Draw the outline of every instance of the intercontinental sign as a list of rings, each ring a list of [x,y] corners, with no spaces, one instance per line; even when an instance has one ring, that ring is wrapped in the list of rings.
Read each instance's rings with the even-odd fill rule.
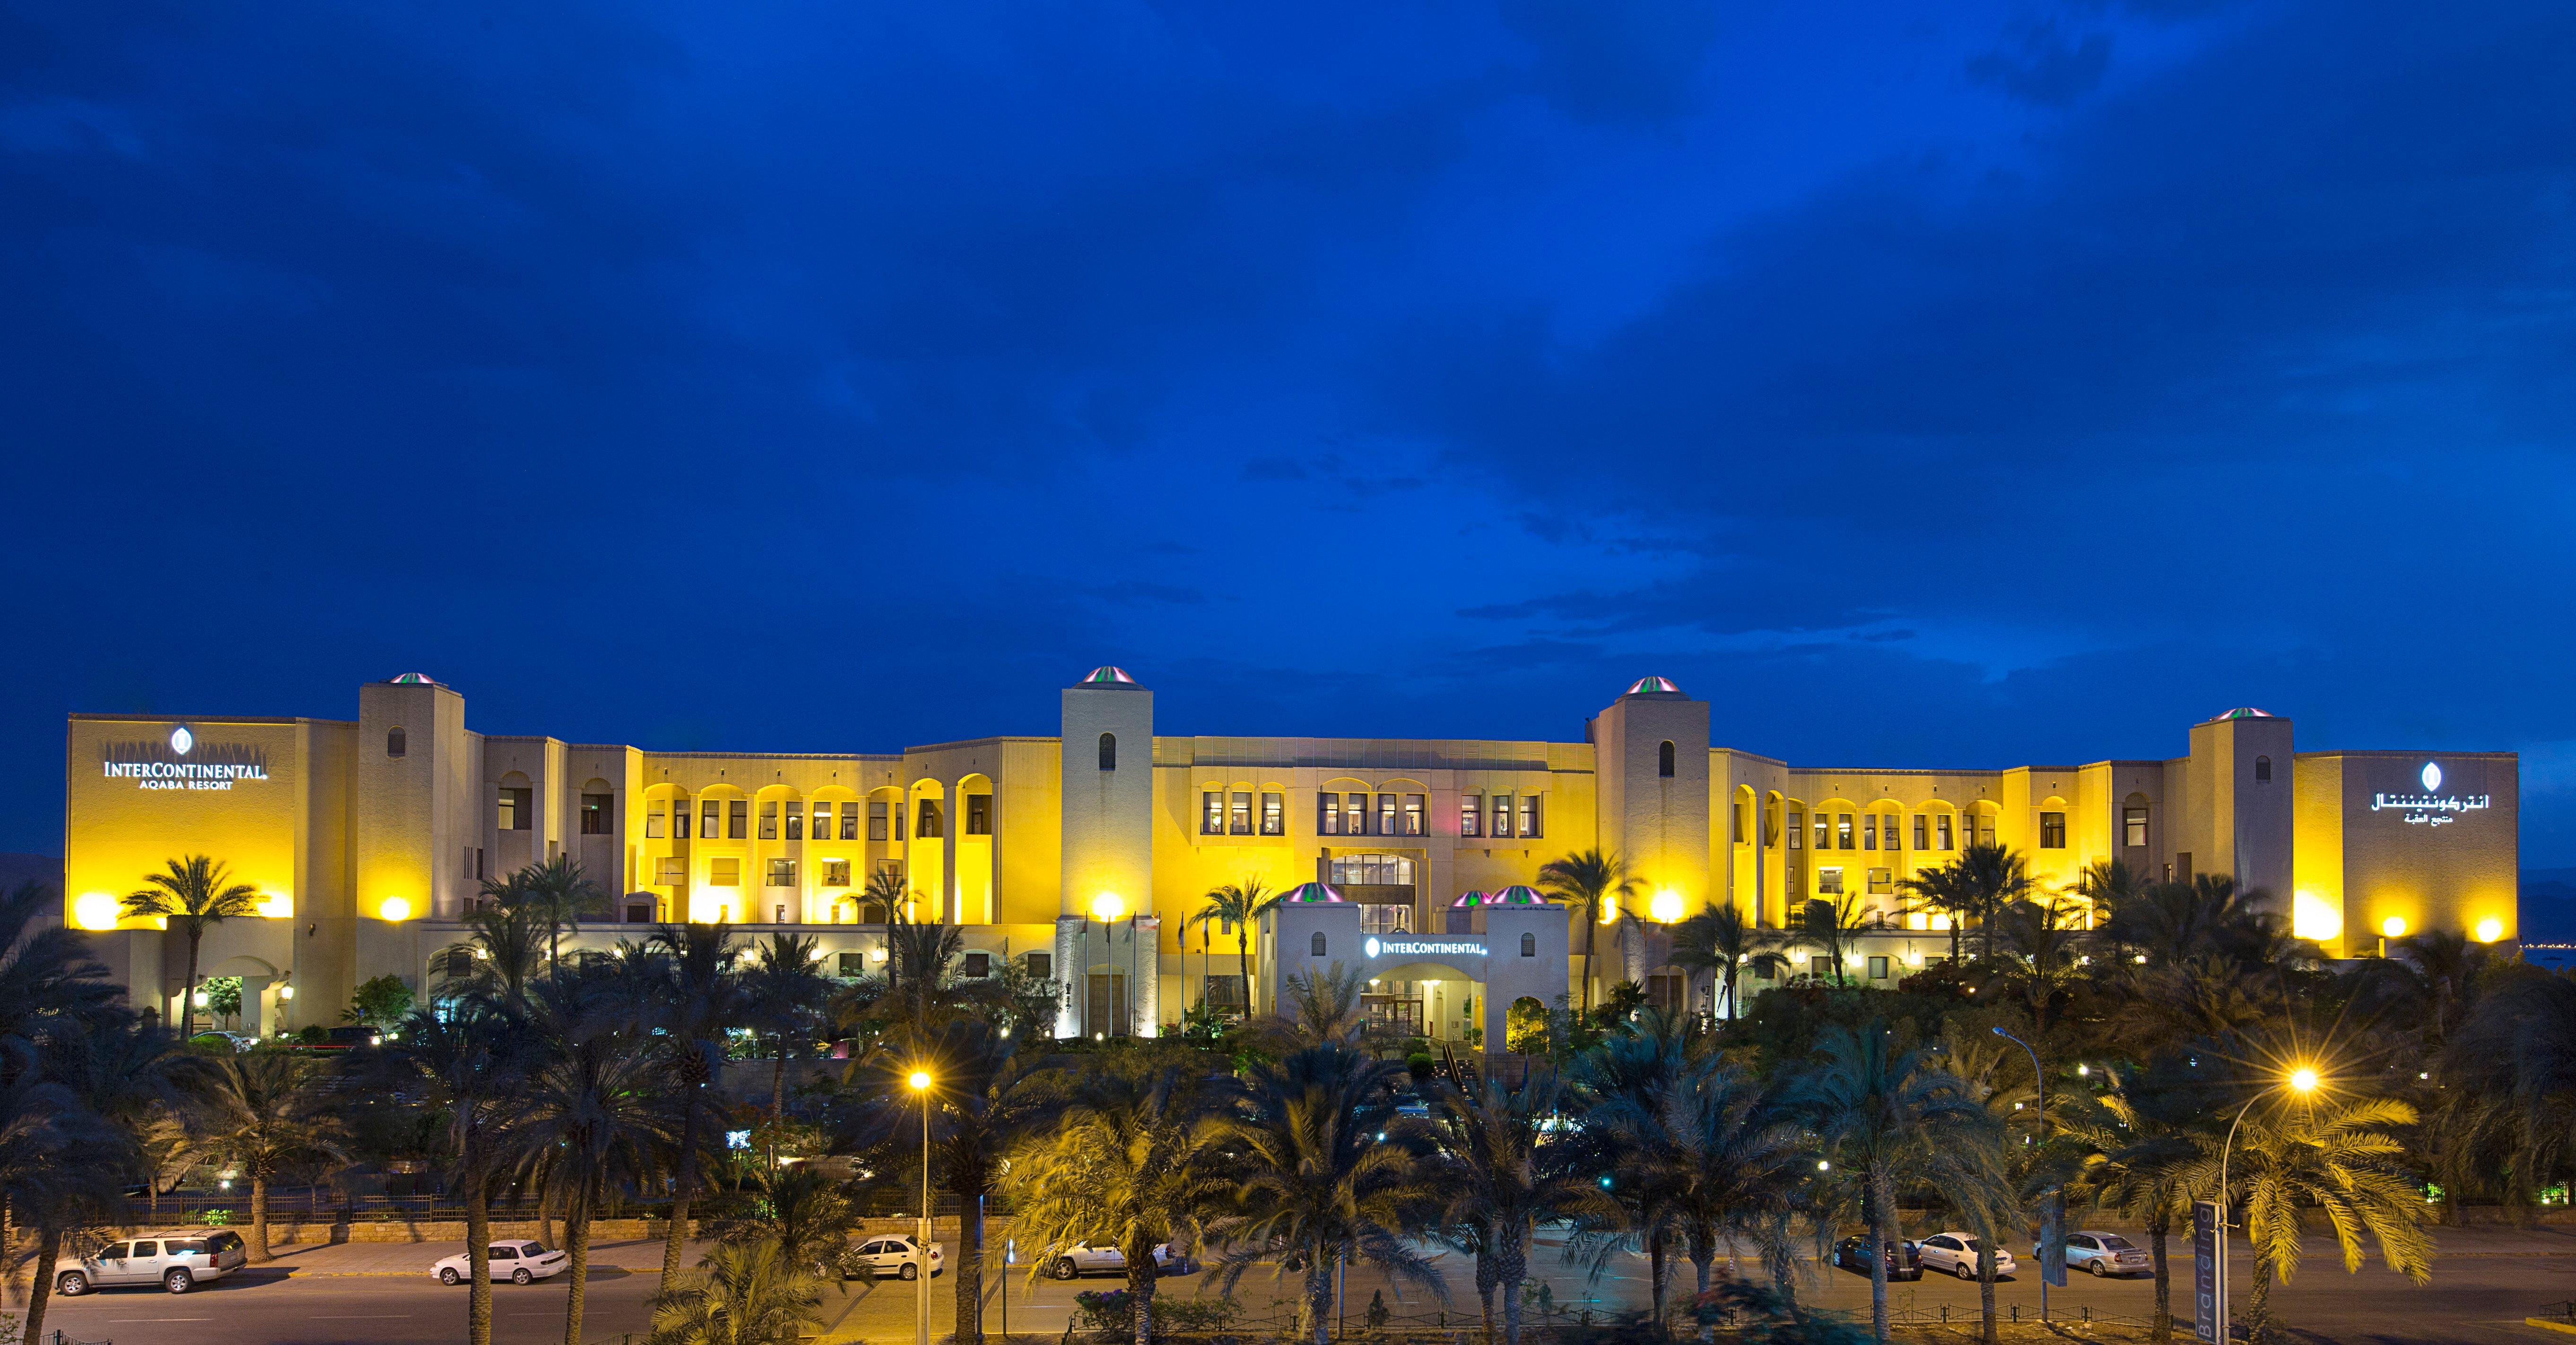
[[[2404,823],[2439,827],[2458,820],[2467,814],[2488,809],[2491,805],[2491,795],[2445,795],[2436,793],[2444,779],[2437,763],[2427,762],[2418,776],[2425,792],[2418,794],[2373,793],[2371,811],[2397,810],[2404,812]]]
[[[112,779],[132,779],[143,790],[225,791],[240,782],[268,781],[264,757],[252,750],[230,746],[209,747],[198,759],[188,760],[200,745],[185,724],[175,726],[165,743],[110,744],[102,760],[103,776]]]
[[[1385,939],[1370,937],[1364,941],[1363,950],[1368,958],[1375,959],[1382,955],[1397,956],[1483,957],[1487,955],[1486,944],[1476,940],[1441,940]]]

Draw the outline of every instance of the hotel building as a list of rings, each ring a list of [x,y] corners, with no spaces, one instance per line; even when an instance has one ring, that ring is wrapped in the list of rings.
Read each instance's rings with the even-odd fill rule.
[[[782,929],[815,936],[830,971],[862,975],[883,961],[885,909],[868,901],[871,874],[899,879],[911,917],[964,925],[970,978],[1014,960],[1066,987],[1059,1034],[1153,1033],[1202,997],[1241,1004],[1245,961],[1264,1001],[1289,973],[1340,964],[1367,970],[1372,1011],[1438,1038],[1500,1037],[1503,1008],[1523,995],[1550,1002],[1580,975],[1579,915],[1519,892],[1550,858],[1597,847],[1623,857],[1639,889],[1596,933],[1595,981],[1638,980],[1660,1003],[1709,1007],[1709,985],[1669,966],[1668,922],[1717,902],[1779,927],[1805,899],[1849,897],[1886,920],[1847,952],[1852,980],[1886,986],[1949,949],[1941,919],[1903,911],[1898,882],[1978,841],[2013,846],[2047,892],[2072,884],[2087,864],[2116,858],[2150,879],[2224,873],[2270,900],[2336,957],[2371,954],[2384,936],[2440,928],[2492,942],[2517,937],[2517,761],[2511,752],[2297,751],[2291,719],[2241,708],[2192,726],[2181,757],[1961,770],[1808,767],[1712,743],[1710,707],[1659,676],[1640,679],[1564,741],[1158,736],[1151,692],[1114,667],[1065,688],[1057,736],[980,738],[875,754],[672,752],[471,730],[461,693],[416,673],[361,687],[355,720],[74,714],[67,729],[66,914],[128,985],[176,1012],[186,948],[147,919],[122,918],[117,900],[170,857],[204,852],[263,893],[259,916],[224,922],[205,938],[202,974],[244,977],[245,1027],[260,1032],[334,1020],[356,983],[390,972],[423,991],[436,982],[485,881],[560,855],[577,860],[610,898],[572,944],[602,948],[660,921],[728,921],[749,935]],[[1251,931],[1198,920],[1212,887],[1250,882],[1303,892]]]

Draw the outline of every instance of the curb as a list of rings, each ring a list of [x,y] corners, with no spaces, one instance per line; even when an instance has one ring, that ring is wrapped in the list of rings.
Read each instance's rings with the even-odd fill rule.
[[[2576,1325],[2565,1320],[2539,1317],[2526,1317],[2523,1322],[2527,1325],[2562,1334],[2576,1335]]]

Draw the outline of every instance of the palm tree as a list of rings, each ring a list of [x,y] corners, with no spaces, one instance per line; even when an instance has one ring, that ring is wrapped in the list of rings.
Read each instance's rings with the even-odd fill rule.
[[[1640,1096],[1620,1096],[1586,1115],[1585,1128],[1605,1134],[1619,1167],[1618,1188],[1641,1185],[1657,1192],[1684,1240],[1684,1250],[1695,1268],[1697,1293],[1708,1292],[1718,1240],[1767,1242],[1785,1227],[1799,1188],[1815,1159],[1800,1142],[1796,1127],[1774,1111],[1752,1074],[1712,1054],[1687,1061],[1681,1073]],[[1766,1261],[1789,1255],[1787,1247],[1765,1247]],[[1656,1302],[1661,1303],[1661,1270],[1657,1267]]]
[[[926,1035],[940,1009],[941,986],[964,949],[961,927],[947,924],[898,920],[888,925],[890,1006],[909,1015],[908,1025],[915,1034]]]
[[[1230,1290],[1254,1261],[1294,1256],[1305,1266],[1300,1324],[1311,1345],[1325,1345],[1335,1267],[1355,1262],[1374,1264],[1389,1278],[1415,1284],[1445,1299],[1445,1285],[1438,1273],[1410,1242],[1416,1211],[1434,1199],[1431,1172],[1405,1141],[1412,1126],[1397,1114],[1391,1086],[1403,1067],[1339,1046],[1314,1046],[1260,1067],[1251,1080],[1249,1102],[1218,1127],[1227,1142],[1229,1170],[1237,1175],[1232,1212],[1214,1222],[1211,1232],[1227,1249],[1215,1281]],[[1138,1345],[1146,1345],[1140,1313]]]
[[[650,1345],[789,1345],[813,1335],[821,1321],[818,1278],[792,1247],[775,1237],[720,1242],[701,1259],[701,1269],[654,1298]]]
[[[513,1095],[517,1118],[504,1140],[511,1168],[564,1213],[564,1247],[570,1259],[565,1345],[581,1345],[591,1221],[609,1191],[656,1170],[658,1157],[676,1147],[679,1108],[668,1101],[666,1064],[633,1029],[632,1007],[578,971],[541,981],[529,1032],[544,1052]]]
[[[837,1281],[839,1257],[849,1246],[849,1236],[859,1217],[838,1179],[812,1164],[799,1164],[755,1174],[759,1198],[756,1216],[732,1221],[720,1232],[720,1240],[752,1243],[773,1242],[798,1266],[811,1268],[816,1277]]]
[[[0,1138],[0,1172],[15,1168],[12,1152],[42,1157],[42,1166],[31,1181],[12,1181],[7,1192],[12,1213],[35,1227],[34,1278],[21,1331],[23,1340],[41,1340],[53,1266],[62,1253],[65,1233],[77,1228],[124,1221],[122,1188],[136,1176],[148,1176],[142,1141],[157,1119],[167,1116],[178,1099],[171,1072],[183,1053],[174,1036],[139,1013],[117,1012],[90,1022],[85,1033],[55,1036],[40,1069],[60,1093],[48,1111],[52,1134],[22,1134],[14,1140]]]
[[[580,917],[598,913],[604,906],[604,893],[585,873],[580,862],[560,853],[540,863],[524,867],[518,875],[529,900],[543,907],[549,924],[548,963],[560,962],[560,938],[564,932],[578,933]]]
[[[1239,968],[1246,991],[1246,1013],[1261,1001],[1253,991],[1248,954],[1250,932],[1260,916],[1276,906],[1283,895],[1270,891],[1260,879],[1247,879],[1208,890],[1204,898],[1206,903],[1189,922],[1205,932],[1210,925],[1221,923],[1231,926],[1237,939]]]
[[[396,1081],[394,1087],[443,1119],[451,1172],[464,1205],[470,1286],[468,1324],[470,1345],[489,1345],[493,1323],[489,1256],[491,1192],[510,1159],[508,1134],[529,1051],[511,1048],[524,1043],[525,1019],[508,1011],[509,1000],[475,996],[451,1000],[435,1011],[414,1011],[397,1037],[387,1043],[380,1061]]]
[[[1957,860],[1918,872],[1898,880],[1896,886],[1908,899],[1905,910],[1942,918],[1949,935],[1951,964],[1958,964],[1961,954],[1962,933],[1968,919],[1978,911],[1981,897],[1973,874]]]
[[[819,942],[812,936],[775,931],[755,949],[748,966],[739,975],[748,1016],[775,1040],[777,1049],[771,1094],[773,1124],[783,1117],[784,1072],[792,1042],[813,1042],[823,1008],[835,989],[821,971]]]
[[[2186,1173],[2201,1152],[2198,1131],[2204,1128],[2207,1114],[2193,1094],[2149,1088],[2136,1068],[2123,1066],[2112,1069],[2108,1088],[2070,1125],[2071,1137],[2086,1153],[2079,1171],[2068,1185],[2069,1192],[2137,1222],[2149,1240],[2155,1289],[2153,1340],[2170,1341],[2172,1328],[2169,1237],[2177,1221],[2188,1217],[2192,1201]]]
[[[1604,903],[1633,895],[1639,883],[1628,875],[1625,861],[1617,855],[1594,848],[1559,857],[1544,864],[1538,874],[1538,886],[1552,896],[1560,897],[1581,912],[1585,927],[1581,1002],[1584,1019],[1589,1020],[1592,996],[1592,970],[1597,932]]]
[[[1316,1045],[1362,1046],[1373,1033],[1362,996],[1367,981],[1364,972],[1335,963],[1320,971],[1288,973],[1280,983],[1285,1012],[1260,1016],[1253,1024],[1255,1038],[1281,1054]]]
[[[1858,894],[1846,894],[1836,899],[1818,898],[1807,901],[1796,914],[1794,928],[1797,935],[1822,950],[1832,968],[1837,987],[1848,985],[1848,961],[1846,953],[1857,935],[1870,928],[1869,914],[1860,908]]]
[[[1615,1218],[1618,1207],[1594,1181],[1565,1161],[1567,1147],[1549,1142],[1543,1127],[1558,1113],[1564,1089],[1557,1073],[1544,1067],[1526,1070],[1517,1088],[1454,1060],[1432,1095],[1439,1144],[1446,1158],[1437,1184],[1443,1195],[1439,1220],[1450,1241],[1474,1255],[1476,1285],[1482,1304],[1486,1345],[1495,1342],[1495,1294],[1502,1289],[1504,1345],[1521,1345],[1521,1286],[1536,1225],[1563,1219]]]
[[[2569,1155],[2576,1152],[2576,1055],[2566,1045],[2576,1041],[2576,983],[2559,976],[2527,976],[2506,982],[2477,1002],[2441,1056],[2440,1156],[2445,1187],[2468,1186],[2501,1170],[2513,1174],[2504,1193],[2509,1204],[2525,1204],[2539,1174],[2563,1171]]]
[[[319,1159],[345,1160],[346,1126],[327,1109],[314,1086],[322,1072],[313,1057],[263,1049],[247,1053],[200,1056],[190,1061],[187,1079],[201,1118],[198,1142],[206,1156],[239,1169],[248,1177],[251,1193],[249,1259],[257,1264],[273,1260],[268,1241],[267,1192],[272,1178],[289,1165]]]
[[[2109,859],[2094,862],[2081,871],[2067,892],[2083,901],[2092,913],[2094,927],[2105,930],[2112,914],[2143,895],[2151,885],[2144,873],[2131,869],[2123,860]],[[2124,951],[2115,943],[2111,946],[2114,952]]]
[[[1734,904],[1709,905],[1674,928],[1672,964],[1695,970],[1713,971],[1720,979],[1719,1016],[1730,1019],[1738,1015],[1737,991],[1741,972],[1749,967],[1769,976],[1785,968],[1789,960],[1775,949],[1779,932],[1753,927]]]
[[[743,1015],[744,999],[728,925],[691,923],[659,929],[649,945],[653,964],[663,972],[651,987],[645,1009],[655,1031],[655,1053],[679,1091],[677,1148],[673,1160],[673,1206],[665,1237],[661,1283],[672,1286],[681,1270],[681,1252],[698,1177],[700,1152],[706,1142],[700,1131],[709,1107],[707,1092],[724,1060],[724,1033]]]
[[[2259,927],[2259,907],[2268,899],[2258,888],[2238,892],[2230,875],[2198,873],[2187,882],[2158,883],[2114,909],[2107,933],[2118,944],[2143,949],[2158,963],[2177,966],[2205,953],[2230,953],[2247,941],[2248,932]]]
[[[1980,922],[1983,947],[1982,956],[1991,960],[1994,950],[1996,917],[2004,908],[2027,897],[2034,889],[2034,881],[2029,875],[2025,855],[1997,843],[1964,846],[1956,862]]]
[[[2012,960],[2006,979],[2029,1006],[2034,1032],[2043,1038],[2048,1032],[2051,1012],[2058,1000],[2088,979],[2078,960],[2088,933],[2075,923],[2081,912],[2071,904],[2054,899],[2044,906],[2030,901],[2015,902],[2003,912],[1999,921]]]
[[[2389,1132],[2417,1124],[2418,1110],[2402,1100],[2382,1098],[2312,1104],[2293,1102],[2246,1115],[2224,1160],[2228,1188],[2219,1198],[2242,1209],[2242,1222],[2255,1259],[2255,1290],[2250,1314],[2250,1336],[2259,1342],[2269,1335],[2268,1295],[2273,1281],[2291,1279],[2301,1259],[2299,1211],[2304,1205],[2322,1209],[2335,1234],[2348,1272],[2360,1271],[2366,1233],[2384,1263],[2420,1284],[2429,1280],[2432,1242],[2422,1226],[2427,1216],[2422,1195],[2401,1169],[2406,1147]],[[2218,1190],[2222,1144],[2204,1136],[2201,1155],[2183,1174],[2196,1193]]]
[[[889,924],[909,921],[906,906],[915,899],[901,873],[888,869],[878,869],[871,872],[861,891],[860,898],[863,908],[877,908],[883,912],[884,922]]]
[[[1210,1171],[1205,1156],[1215,1134],[1209,1122],[1213,1086],[1203,1064],[1190,1058],[1118,1057],[1083,1081],[1059,1125],[1031,1136],[1015,1151],[1003,1181],[1015,1201],[1017,1228],[1039,1249],[1031,1273],[1043,1271],[1051,1254],[1081,1243],[1119,1248],[1125,1260],[1137,1345],[1149,1345],[1157,1269],[1153,1251],[1161,1243],[1188,1238],[1201,1212],[1228,1184]]]
[[[228,918],[255,914],[260,897],[257,889],[248,883],[232,883],[227,865],[202,854],[166,861],[166,871],[144,875],[145,886],[120,899],[125,917],[156,917],[176,924],[187,944],[185,991],[182,998],[181,1039],[193,1036],[194,999],[199,981],[199,956],[202,939],[209,929]]]
[[[1993,1119],[1959,1077],[1942,1068],[1927,1050],[1897,1050],[1889,1025],[1882,1018],[1859,1030],[1831,1025],[1820,1036],[1816,1062],[1791,1084],[1788,1105],[1803,1115],[1822,1141],[1862,1175],[1871,1243],[1872,1331],[1882,1345],[1889,1339],[1885,1247],[1898,1238],[1896,1190],[1898,1179],[1924,1170],[1946,1153],[1966,1150],[1993,1136]]]
[[[544,904],[528,898],[519,874],[502,883],[487,882],[482,891],[493,900],[464,915],[466,938],[444,950],[448,976],[434,991],[438,997],[476,996],[518,1012],[525,1009],[533,982],[551,966],[550,942],[557,936]]]

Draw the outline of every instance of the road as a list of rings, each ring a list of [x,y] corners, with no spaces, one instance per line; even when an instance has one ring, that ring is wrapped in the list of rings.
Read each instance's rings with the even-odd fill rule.
[[[325,1248],[288,1256],[279,1265],[177,1297],[149,1289],[114,1290],[75,1300],[55,1300],[46,1323],[78,1341],[136,1345],[441,1345],[461,1338],[467,1291],[442,1287],[426,1276],[427,1264],[455,1248],[433,1245],[381,1249]],[[2296,1279],[2274,1290],[2274,1311],[2301,1336],[2317,1345],[2407,1345],[2412,1342],[2536,1342],[2552,1338],[2520,1320],[2576,1298],[2576,1229],[2447,1231],[2431,1285],[2418,1287],[2374,1264],[2348,1276],[2329,1248],[2315,1244]],[[657,1246],[630,1244],[603,1248],[588,1283],[584,1342],[611,1342],[647,1330]],[[913,1335],[913,1286],[891,1279],[825,1297],[829,1340],[899,1345]],[[1645,1303],[1646,1263],[1627,1257],[1590,1283],[1550,1242],[1533,1259],[1532,1274],[1548,1283],[1560,1302],[1607,1311]],[[562,1341],[567,1287],[559,1283],[495,1287],[496,1340],[504,1345]],[[1050,1345],[1061,1335],[1076,1291],[1118,1287],[1119,1279],[1029,1283],[1014,1276],[1007,1301],[1012,1334]],[[2147,1279],[2100,1281],[2081,1276],[2051,1295],[2053,1315],[2109,1314],[2142,1317],[2152,1309],[2152,1285]],[[1937,1278],[1891,1287],[1891,1303],[1975,1320],[1976,1285]],[[1846,1271],[1820,1270],[1802,1298],[1866,1314],[1868,1280]],[[1236,1298],[1257,1316],[1293,1289],[1256,1269],[1239,1287]],[[1998,1287],[1999,1303],[2031,1320],[2038,1311],[2039,1284],[2027,1273]],[[1476,1308],[1465,1265],[1453,1264],[1450,1322],[1472,1324]],[[1350,1277],[1349,1308],[1352,1327],[1383,1280],[1361,1270]],[[934,1331],[949,1332],[954,1302],[952,1282],[943,1276],[933,1284]],[[419,1274],[333,1270],[333,1265],[418,1263]],[[1396,1310],[1409,1315],[1440,1310],[1416,1290]],[[986,1302],[986,1329],[999,1332],[1004,1304],[995,1296]],[[1201,1276],[1166,1280],[1163,1293],[1197,1292]],[[2241,1296],[2252,1277],[2241,1257],[2234,1271]],[[1677,1282],[1690,1284],[1690,1267],[1681,1263]],[[2188,1311],[2188,1295],[2178,1287],[2176,1304]]]

